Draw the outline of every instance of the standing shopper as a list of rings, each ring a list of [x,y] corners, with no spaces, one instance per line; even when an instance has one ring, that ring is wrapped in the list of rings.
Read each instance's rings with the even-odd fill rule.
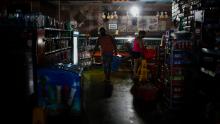
[[[106,35],[106,31],[105,28],[101,27],[99,31],[100,31],[100,35],[97,41],[94,49],[92,57],[93,56],[94,56],[95,51],[98,47],[100,44],[101,48],[101,53],[103,65],[104,68],[105,80],[106,81],[110,82],[111,72],[111,64],[113,57],[113,55],[117,55],[117,49],[115,41],[113,37],[107,34]]]
[[[134,60],[133,69],[133,78],[135,78],[139,75],[137,75],[137,70],[140,64],[142,57],[143,59],[144,53],[144,48],[145,50],[143,39],[146,33],[147,32],[140,30],[142,31],[139,31],[138,35],[134,40],[132,51],[132,55]]]

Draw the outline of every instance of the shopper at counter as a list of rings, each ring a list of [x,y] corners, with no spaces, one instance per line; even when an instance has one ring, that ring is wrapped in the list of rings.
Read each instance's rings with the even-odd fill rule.
[[[116,44],[114,39],[111,35],[107,34],[106,35],[106,31],[104,27],[100,28],[99,33],[100,31],[100,35],[96,43],[92,56],[94,56],[95,52],[95,51],[98,47],[100,44],[101,48],[102,62],[103,64],[105,77],[105,81],[110,82],[111,72],[111,64],[113,57],[113,55],[117,55],[117,49]]]
[[[137,70],[140,64],[141,60],[144,56],[144,47],[145,49],[143,39],[146,33],[145,31],[141,30],[140,32],[139,30],[138,36],[134,39],[132,51],[132,55],[134,63],[133,64],[133,78],[135,78],[139,75],[137,75]]]

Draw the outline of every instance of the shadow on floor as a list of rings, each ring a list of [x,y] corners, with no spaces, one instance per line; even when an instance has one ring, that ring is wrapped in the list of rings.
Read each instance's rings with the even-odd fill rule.
[[[110,98],[112,96],[113,90],[113,84],[109,83],[106,83],[104,87],[104,95],[106,98]]]

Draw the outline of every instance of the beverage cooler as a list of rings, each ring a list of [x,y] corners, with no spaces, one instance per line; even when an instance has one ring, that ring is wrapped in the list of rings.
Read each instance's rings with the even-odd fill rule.
[[[61,29],[49,28],[45,28],[41,30],[38,30],[37,35],[37,77],[37,90],[38,102],[38,106],[48,109],[47,114],[50,116],[54,116],[59,115],[64,113],[68,113],[71,115],[77,115],[81,114],[82,106],[82,95],[81,91],[82,85],[82,78],[81,76],[83,69],[79,64],[78,51],[78,40],[79,32]]]

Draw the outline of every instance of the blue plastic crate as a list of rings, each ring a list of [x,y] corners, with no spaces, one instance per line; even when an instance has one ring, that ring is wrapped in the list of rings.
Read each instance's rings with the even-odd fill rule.
[[[38,97],[39,105],[44,107],[48,107],[48,109],[51,109],[51,107],[49,106],[53,105],[53,107],[52,107],[54,110],[59,109],[58,106],[69,105],[69,107],[74,108],[73,111],[80,111],[80,103],[77,103],[80,101],[81,97],[80,97],[81,92],[80,81],[81,78],[78,73],[73,72],[60,69],[52,68],[42,68],[37,70],[38,82]]]
[[[121,63],[121,58],[117,56],[114,56],[111,64],[112,68],[111,72],[112,71],[113,72],[117,71]]]

